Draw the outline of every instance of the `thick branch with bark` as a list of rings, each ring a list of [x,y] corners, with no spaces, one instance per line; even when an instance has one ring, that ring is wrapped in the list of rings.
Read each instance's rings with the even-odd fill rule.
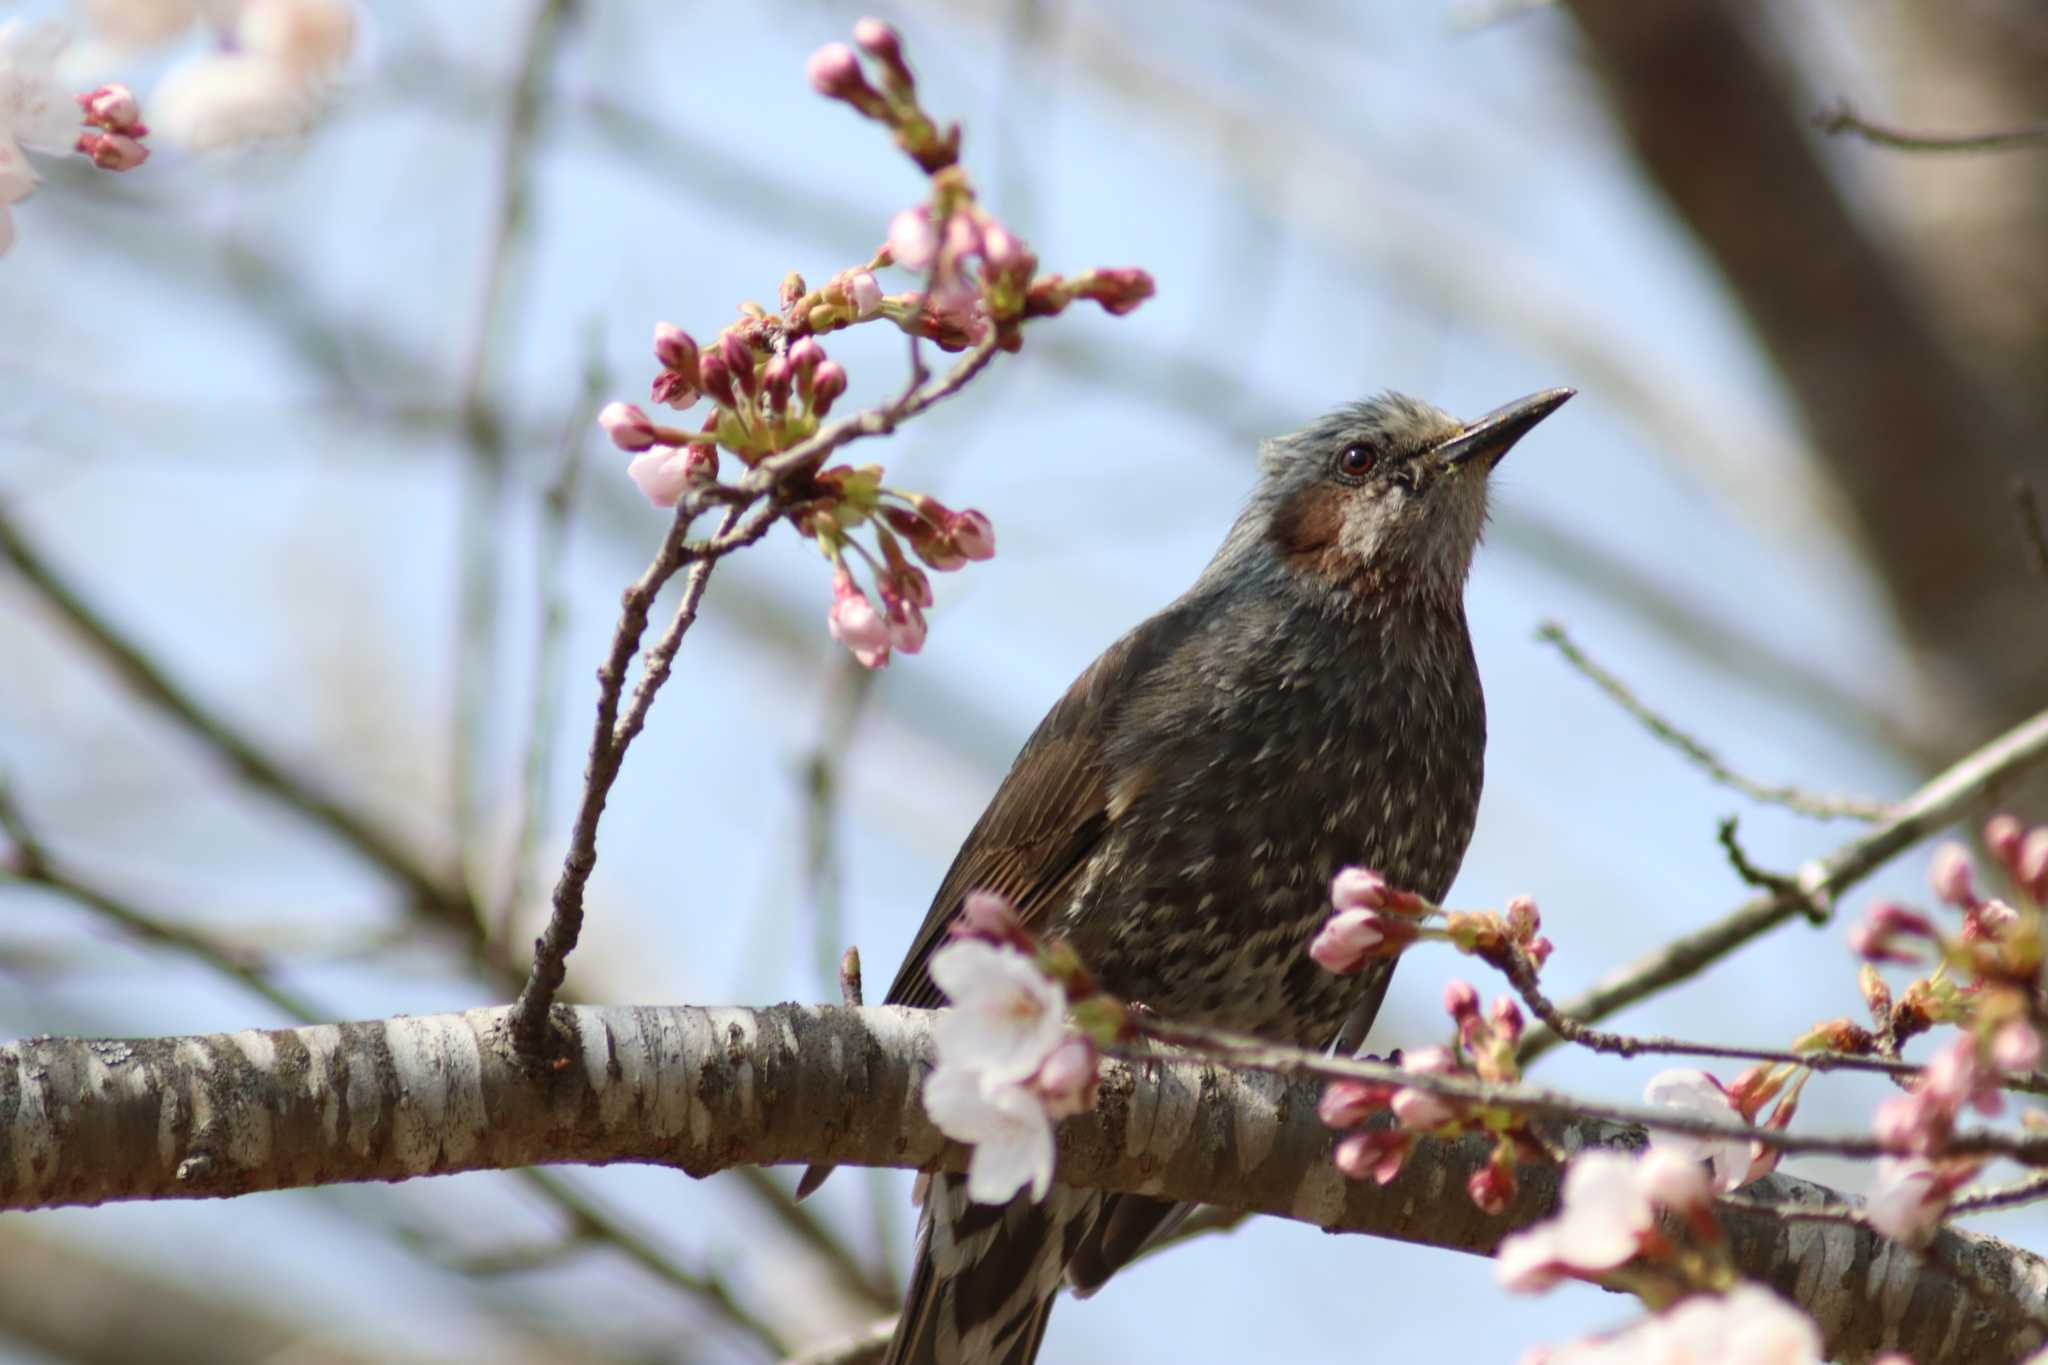
[[[120,1199],[218,1197],[260,1190],[550,1163],[655,1162],[701,1176],[733,1165],[801,1162],[960,1169],[965,1153],[933,1129],[918,1099],[932,1016],[920,1011],[782,1006],[769,1008],[583,1007],[561,1012],[576,1037],[562,1067],[538,1076],[515,1057],[505,1009],[273,1031],[145,1040],[32,1039],[0,1048],[0,1208],[32,1208]],[[1501,1217],[1482,1215],[1463,1194],[1464,1181],[1489,1155],[1486,1143],[1427,1144],[1386,1187],[1344,1180],[1329,1163],[1330,1138],[1314,1114],[1319,1082],[1180,1054],[1107,1064],[1099,1107],[1061,1126],[1060,1178],[1072,1184],[1189,1199],[1456,1250],[1488,1254],[1506,1231],[1544,1216],[1556,1196],[1553,1172],[1525,1166],[1520,1193]],[[1857,1357],[1879,1348],[1908,1350],[1921,1365],[1998,1358],[2042,1339],[2048,1314],[2048,1262],[1994,1239],[1948,1229],[1925,1254],[1909,1251],[1854,1223],[1786,1219],[1767,1206],[1723,1211],[1744,1270],[1798,1299],[1819,1321],[1834,1352]],[[1640,1143],[1640,1130],[1576,1119],[1557,1126],[1565,1145]],[[1823,1188],[1775,1176],[1752,1190],[1776,1203],[1841,1203]]]

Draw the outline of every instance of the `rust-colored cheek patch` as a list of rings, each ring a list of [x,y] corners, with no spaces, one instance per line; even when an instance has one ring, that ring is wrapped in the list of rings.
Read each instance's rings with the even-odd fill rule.
[[[1282,557],[1295,569],[1309,569],[1338,550],[1344,518],[1340,497],[1325,489],[1312,488],[1297,494],[1279,510],[1272,523],[1271,537]]]

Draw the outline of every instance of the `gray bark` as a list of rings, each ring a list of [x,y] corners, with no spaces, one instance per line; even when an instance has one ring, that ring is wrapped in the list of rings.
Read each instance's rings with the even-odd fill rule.
[[[769,1008],[581,1007],[556,1014],[574,1029],[558,1065],[537,1073],[521,1068],[506,1037],[507,1010],[195,1037],[134,1040],[31,1039],[0,1048],[0,1208],[23,1209],[124,1199],[221,1197],[269,1189],[556,1163],[657,1162],[701,1177],[738,1164],[809,1163],[960,1169],[966,1154],[931,1127],[916,1094],[929,1051],[929,1015],[917,1011],[779,1006]],[[1173,1053],[1106,1065],[1099,1107],[1061,1125],[1059,1178],[1077,1185],[1195,1200],[1449,1249],[1488,1255],[1505,1232],[1545,1216],[1556,1196],[1553,1172],[1525,1166],[1521,1191],[1503,1216],[1481,1215],[1462,1188],[1487,1151],[1480,1141],[1426,1145],[1387,1187],[1345,1181],[1329,1163],[1330,1137],[1314,1116],[1319,1083]],[[1855,1359],[1879,1349],[1905,1349],[1921,1364],[2012,1359],[2041,1341],[2048,1310],[2048,1262],[1993,1238],[1949,1230],[1925,1254],[1910,1252],[1854,1224],[1789,1221],[1753,1208],[1722,1213],[1744,1270],[1795,1298],[1817,1317],[1834,1353]],[[1641,1130],[1577,1120],[1557,1134],[1566,1145],[1640,1143]],[[1808,1183],[1774,1177],[1751,1191],[1770,1201],[1822,1202],[1836,1197]]]

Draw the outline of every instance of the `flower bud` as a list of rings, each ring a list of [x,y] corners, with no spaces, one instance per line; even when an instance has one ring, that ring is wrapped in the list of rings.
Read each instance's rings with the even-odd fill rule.
[[[1076,295],[1096,301],[1104,310],[1115,316],[1128,314],[1157,291],[1151,276],[1143,270],[1132,268],[1090,270],[1074,281]]]
[[[1497,1216],[1505,1211],[1515,1192],[1515,1183],[1511,1167],[1489,1164],[1475,1171],[1468,1179],[1466,1189],[1475,1206],[1488,1216]]]
[[[960,569],[967,561],[950,540],[935,533],[921,522],[918,529],[910,533],[912,549],[927,565],[940,572],[951,572]]]
[[[859,47],[883,66],[886,82],[906,93],[914,87],[914,81],[903,54],[899,37],[895,29],[879,19],[864,17],[853,26],[853,39]]]
[[[734,390],[733,379],[723,353],[722,347],[715,347],[702,353],[699,360],[699,380],[703,391],[722,407],[731,408],[737,406],[737,396]]]
[[[653,339],[653,353],[658,363],[666,370],[678,372],[694,382],[698,365],[699,349],[693,337],[681,328],[665,321],[657,323]]]
[[[1506,909],[1506,918],[1510,934],[1518,941],[1525,941],[1532,937],[1540,930],[1541,922],[1540,913],[1534,899],[1526,895],[1517,895],[1508,902]]]
[[[1383,951],[1388,945],[1391,922],[1377,911],[1359,909],[1337,912],[1323,925],[1310,945],[1309,955],[1318,965],[1335,974],[1346,975],[1356,972],[1370,958],[1389,955]]]
[[[1457,1110],[1453,1102],[1421,1090],[1404,1086],[1393,1094],[1390,1106],[1402,1126],[1412,1131],[1425,1131],[1442,1126],[1456,1117]]]
[[[828,615],[828,628],[833,638],[849,649],[864,666],[874,668],[884,666],[888,659],[890,641],[887,623],[843,568],[835,575],[833,604]]]
[[[807,61],[806,74],[814,90],[827,97],[844,101],[865,113],[884,108],[880,96],[866,81],[854,50],[843,43],[831,43],[820,47]]]
[[[1326,1085],[1318,1104],[1318,1116],[1326,1126],[1339,1131],[1355,1127],[1385,1107],[1391,1095],[1391,1088],[1379,1083],[1337,1078]]]
[[[888,233],[888,246],[895,265],[913,272],[921,272],[929,268],[936,254],[938,243],[938,236],[930,220],[929,210],[922,206],[903,210],[892,218]]]
[[[139,126],[139,109],[132,93],[124,84],[105,84],[90,92],[79,94],[75,97],[82,109],[84,121],[106,131],[126,134],[132,137],[141,136],[144,130]]]
[[[1469,1018],[1477,1019],[1479,1004],[1478,992],[1470,983],[1454,978],[1445,985],[1442,996],[1443,1006],[1452,1019],[1460,1023]]]
[[[1514,998],[1503,995],[1495,998],[1491,1005],[1490,1017],[1496,1033],[1506,1045],[1513,1046],[1518,1042],[1525,1026],[1524,1014],[1520,1005]]]
[[[653,506],[660,508],[673,508],[687,489],[698,478],[692,456],[677,447],[653,444],[628,463],[627,474]]]
[[[1983,837],[1986,848],[2001,865],[2011,868],[2014,864],[2026,831],[2021,821],[2009,813],[2000,813],[1990,818],[1984,827]]]
[[[914,566],[904,562],[896,571],[896,579],[899,590],[906,600],[921,608],[929,609],[935,603],[928,576]]]
[[[946,533],[954,548],[970,561],[986,561],[995,555],[995,539],[992,524],[986,515],[976,509],[965,509],[952,515],[948,523]]]
[[[1332,1160],[1338,1171],[1353,1180],[1373,1179],[1380,1184],[1386,1184],[1398,1174],[1409,1145],[1408,1135],[1394,1130],[1374,1129],[1350,1134],[1338,1142],[1333,1152]]]
[[[1366,868],[1353,866],[1342,869],[1333,879],[1331,886],[1331,903],[1337,911],[1384,908],[1387,902],[1387,884],[1377,872]]]
[[[788,406],[794,377],[794,370],[786,355],[778,354],[770,358],[764,366],[761,373],[762,388],[771,409],[778,414],[785,412]]]
[[[1042,1064],[1036,1078],[1035,1086],[1044,1104],[1048,1117],[1058,1120],[1093,1108],[1099,1081],[1097,1053],[1093,1042],[1084,1035],[1070,1034],[1055,1047]]]
[[[798,272],[792,271],[787,273],[779,288],[778,299],[779,305],[785,312],[808,293],[804,279]]]
[[[1534,969],[1540,972],[1554,950],[1554,944],[1546,937],[1538,936],[1524,946],[1524,950],[1529,958]]]
[[[122,172],[134,169],[148,159],[149,150],[133,137],[123,133],[109,132],[86,132],[80,134],[74,148],[89,159],[99,169]]]
[[[746,339],[734,331],[727,331],[720,337],[719,348],[727,371],[734,385],[740,393],[751,396],[757,389],[757,376],[752,348]]]
[[[905,654],[914,654],[920,651],[926,638],[926,623],[921,609],[914,603],[899,597],[887,602],[887,617],[890,641],[893,648]]]
[[[1947,903],[1966,909],[1975,902],[1974,873],[1967,851],[1958,843],[1950,842],[1942,844],[1936,851],[1930,865],[1930,883],[1937,897]]]
[[[977,890],[966,893],[954,925],[955,932],[960,935],[984,938],[999,942],[1008,942],[1019,934],[1019,922],[1015,910],[1008,900],[995,892]]]
[[[2014,874],[2036,901],[2048,900],[2048,825],[2034,827],[2023,837],[2012,866]]]
[[[847,388],[847,376],[842,367],[833,361],[826,360],[818,364],[811,377],[810,406],[813,415],[821,419],[827,415],[833,403]]]
[[[875,317],[881,310],[883,295],[879,284],[872,273],[857,270],[846,282],[846,291],[857,320],[865,320]]]
[[[822,347],[814,337],[804,336],[791,345],[787,353],[792,366],[798,378],[800,390],[808,392],[811,375],[818,365],[826,360],[826,355]]]
[[[646,413],[637,406],[620,401],[605,404],[597,416],[598,423],[615,446],[624,451],[635,452],[645,451],[657,444],[656,428]]]

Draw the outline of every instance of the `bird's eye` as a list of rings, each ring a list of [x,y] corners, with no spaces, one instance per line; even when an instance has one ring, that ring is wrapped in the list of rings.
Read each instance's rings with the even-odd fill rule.
[[[1337,468],[1340,473],[1350,478],[1358,478],[1369,474],[1375,466],[1377,455],[1371,444],[1355,442],[1344,447],[1338,456]]]

